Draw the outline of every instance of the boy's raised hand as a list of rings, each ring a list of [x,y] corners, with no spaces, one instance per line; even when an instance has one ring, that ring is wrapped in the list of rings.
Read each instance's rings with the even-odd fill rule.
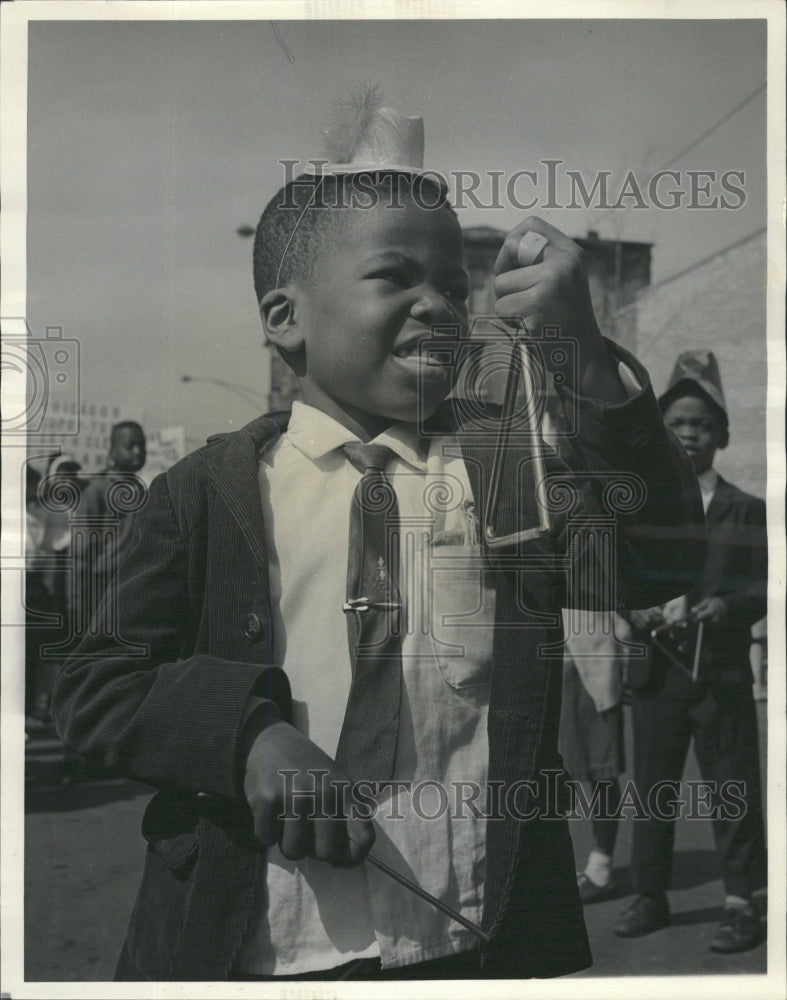
[[[336,867],[354,867],[364,860],[374,844],[375,836],[372,820],[343,814],[342,790],[351,782],[328,755],[292,726],[282,721],[275,721],[257,734],[247,755],[243,788],[254,818],[255,837],[266,846],[278,843],[284,857],[294,860],[310,856],[327,861]]]
[[[532,334],[540,335],[542,325],[559,326],[561,337],[576,339],[578,347],[578,383],[571,387],[581,394],[614,403],[624,401],[628,396],[618,376],[616,363],[608,352],[593,311],[584,260],[584,254],[580,247],[559,230],[534,215],[523,221],[508,234],[495,262],[495,312],[502,317],[521,317]],[[518,256],[520,243],[527,232],[540,233],[547,241],[536,262],[523,267]]]

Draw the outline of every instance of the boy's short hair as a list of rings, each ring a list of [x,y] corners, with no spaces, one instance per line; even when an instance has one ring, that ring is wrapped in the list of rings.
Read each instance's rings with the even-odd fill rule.
[[[112,427],[110,433],[110,446],[115,446],[119,432],[126,430],[137,432],[141,435],[144,440],[145,434],[141,425],[135,421],[127,420],[116,423]]]
[[[258,304],[269,291],[293,281],[308,281],[312,277],[315,263],[328,247],[332,239],[352,216],[340,209],[353,208],[361,209],[388,203],[393,211],[403,205],[403,196],[411,196],[423,210],[432,210],[446,206],[454,212],[447,198],[447,187],[437,174],[409,175],[403,172],[382,170],[345,175],[300,175],[280,189],[264,209],[256,230],[253,255],[254,286]]]

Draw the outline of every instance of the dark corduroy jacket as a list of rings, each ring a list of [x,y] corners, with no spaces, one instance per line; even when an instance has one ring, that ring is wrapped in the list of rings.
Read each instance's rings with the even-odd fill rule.
[[[158,788],[142,823],[148,846],[145,870],[117,974],[123,980],[221,980],[228,976],[246,930],[265,858],[252,836],[249,810],[242,795],[242,764],[237,751],[245,706],[251,693],[274,701],[285,719],[291,707],[287,677],[272,664],[271,602],[258,478],[259,455],[280,435],[282,423],[263,416],[238,432],[216,438],[153,481],[147,506],[137,517],[134,544],[121,567],[118,584],[119,634],[115,639],[87,636],[63,669],[54,696],[54,711],[61,736],[82,755]],[[621,608],[648,607],[684,592],[695,582],[703,563],[702,506],[694,474],[680,446],[665,430],[644,369],[626,355],[646,389],[622,405],[580,400],[577,452],[586,471],[568,477],[555,462],[549,469],[561,479],[550,494],[557,511],[547,541],[490,556],[496,569],[497,611],[489,716],[489,778],[506,786],[562,767],[557,748],[562,663],[560,609],[573,595]],[[522,820],[513,814],[488,822],[484,925],[492,940],[485,954],[490,977],[557,976],[586,967],[591,960],[575,879],[573,855],[566,820],[547,802],[547,819]],[[533,475],[529,455],[514,445],[508,449],[498,521],[501,534],[534,520]],[[457,405],[449,421],[459,439],[482,520],[493,455],[487,436],[476,434],[476,414]],[[616,540],[610,533],[610,509],[618,509]],[[596,533],[581,529],[593,517],[600,518]],[[617,553],[617,572],[610,573],[606,557]],[[617,473],[627,473],[625,484],[613,485]]]

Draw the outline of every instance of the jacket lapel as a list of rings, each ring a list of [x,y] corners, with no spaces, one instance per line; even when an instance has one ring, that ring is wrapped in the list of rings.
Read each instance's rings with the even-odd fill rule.
[[[706,522],[713,523],[725,520],[728,515],[730,506],[734,503],[734,493],[732,487],[720,476],[719,477],[713,495],[706,514]]]
[[[265,541],[263,516],[258,479],[258,462],[261,455],[276,442],[286,426],[289,414],[275,414],[258,418],[236,433],[209,438],[209,445],[224,443],[224,447],[206,447],[200,451],[199,455],[218,494],[223,500],[245,539],[257,563],[263,568],[267,563],[267,549]]]

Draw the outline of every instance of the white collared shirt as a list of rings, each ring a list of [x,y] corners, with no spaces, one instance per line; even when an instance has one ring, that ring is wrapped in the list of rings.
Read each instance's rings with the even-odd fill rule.
[[[401,532],[400,589],[405,604],[407,626],[402,648],[403,691],[394,778],[410,782],[410,789],[384,795],[376,823],[375,855],[478,924],[482,911],[485,823],[472,808],[456,808],[462,780],[485,788],[488,748],[486,729],[495,597],[482,566],[469,479],[455,439],[443,436],[424,445],[411,425],[398,424],[373,439],[396,452],[387,469],[397,495]],[[360,474],[338,448],[357,438],[327,414],[296,401],[288,430],[260,464],[260,485],[269,550],[275,662],[285,669],[293,689],[295,725],[332,757],[335,753],[351,683],[351,664],[344,613],[350,505]],[[236,967],[245,973],[287,975],[332,968],[358,957],[380,956],[387,968],[468,950],[476,944],[472,934],[368,864],[342,871],[317,860],[287,861],[275,847],[267,852],[267,875]]]
[[[703,505],[706,514],[718,484],[719,475],[712,466],[701,473],[698,474],[697,478],[700,486]]]

